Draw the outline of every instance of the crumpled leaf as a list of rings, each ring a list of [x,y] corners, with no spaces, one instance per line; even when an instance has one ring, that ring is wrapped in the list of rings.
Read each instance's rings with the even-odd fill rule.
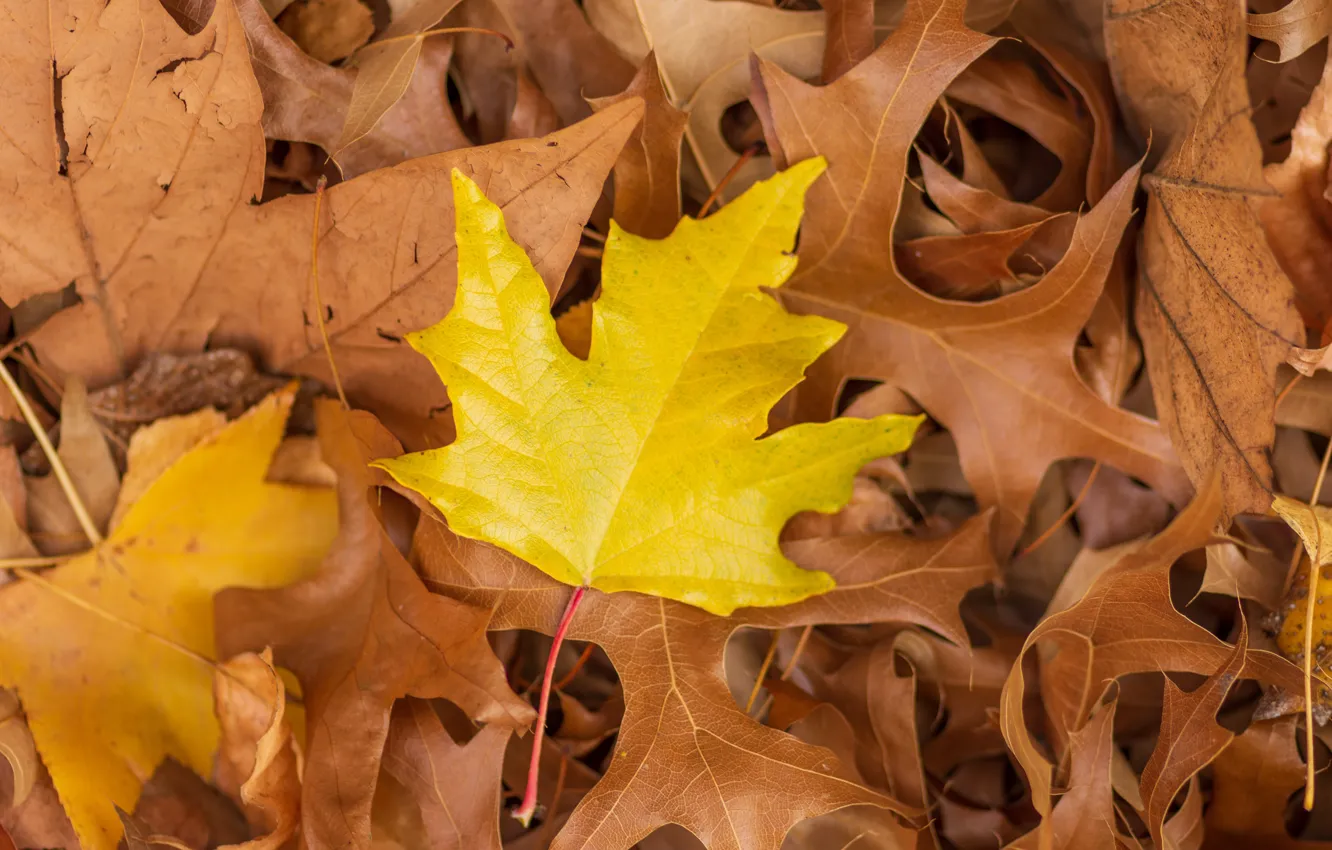
[[[102,384],[126,373],[150,350],[189,352],[233,344],[256,352],[266,370],[330,378],[315,315],[321,309],[350,395],[423,415],[444,403],[443,391],[399,337],[443,316],[451,303],[456,272],[449,195],[436,195],[455,166],[487,183],[493,199],[508,209],[514,235],[531,249],[551,290],[557,288],[614,158],[640,116],[641,105],[626,102],[550,137],[426,157],[339,184],[324,194],[320,221],[321,288],[328,301],[316,307],[308,281],[314,197],[292,195],[261,206],[251,203],[261,192],[264,153],[260,96],[239,17],[230,0],[217,0],[209,24],[197,35],[187,36],[157,2],[144,1],[120,16],[80,16],[78,54],[56,56],[61,69],[65,139],[70,142],[69,175],[63,175],[50,142],[57,130],[55,112],[13,105],[32,122],[33,143],[45,146],[13,176],[23,189],[0,198],[0,225],[7,244],[24,244],[29,257],[48,261],[41,271],[0,251],[0,262],[15,269],[0,282],[0,299],[9,302],[74,284],[85,300],[51,318],[32,338],[44,366]],[[50,49],[35,33],[48,32],[42,16],[15,72],[50,77]],[[182,111],[166,80],[154,86],[149,71],[170,64],[171,76],[198,108]],[[144,31],[158,32],[149,49],[140,47]],[[163,128],[144,137],[143,126]],[[125,70],[112,78],[106,65]]]
[[[1262,181],[1259,141],[1246,115],[1250,107],[1244,76],[1243,10],[1236,5],[1210,0],[1189,6],[1186,13],[1168,7],[1119,3],[1108,11],[1107,40],[1112,73],[1129,122],[1143,145],[1148,135],[1166,155],[1143,182],[1149,198],[1139,254],[1137,318],[1158,413],[1192,482],[1199,487],[1218,463],[1222,465],[1226,514],[1267,511],[1273,479],[1268,454],[1274,438],[1275,372],[1291,347],[1304,341],[1291,285],[1263,238],[1261,226],[1248,198],[1271,192]]]
[[[273,586],[286,584],[311,573],[333,537],[336,520],[331,492],[266,482],[267,462],[280,441],[293,393],[288,389],[269,398],[236,421],[201,440],[172,463],[137,500],[101,547],[42,574],[27,573],[0,594],[0,682],[18,689],[37,745],[82,844],[88,850],[112,850],[122,831],[114,807],[133,808],[143,780],[163,758],[170,755],[201,775],[209,774],[219,735],[212,704],[213,624],[211,594],[232,585]],[[189,417],[158,421],[149,431],[190,428]]]
[[[300,821],[302,754],[286,716],[286,688],[273,665],[270,649],[260,654],[243,653],[220,664],[214,678],[215,708],[221,730],[217,783],[241,803],[256,838],[236,846],[245,850],[279,850],[296,835]]]
[[[697,162],[708,191],[715,187],[740,158],[727,144],[719,127],[725,109],[749,97],[749,58],[752,53],[802,78],[815,78],[819,74],[825,39],[825,20],[823,11],[794,11],[737,0],[589,0],[584,4],[591,23],[634,63],[641,63],[650,51],[655,52],[665,90],[676,105],[690,113],[685,139]],[[731,199],[754,182],[772,174],[772,163],[755,157],[735,172],[722,196]]]
[[[1164,846],[1162,833],[1166,815],[1176,795],[1195,774],[1212,761],[1234,739],[1234,733],[1218,724],[1215,717],[1233,685],[1244,673],[1248,648],[1248,626],[1241,613],[1240,633],[1230,657],[1198,689],[1185,693],[1166,676],[1160,736],[1142,773],[1140,788],[1145,808],[1147,826],[1158,846]]]
[[[410,791],[419,805],[430,847],[442,850],[499,850],[500,770],[511,730],[498,725],[486,725],[466,745],[455,742],[429,703],[415,699],[399,700],[394,708],[384,755],[384,768]]]
[[[307,714],[306,767],[302,809],[302,840],[313,849],[369,844],[371,804],[394,701],[405,696],[448,698],[475,719],[517,729],[531,722],[532,708],[509,691],[502,669],[484,638],[489,612],[428,594],[382,526],[377,476],[367,466],[372,458],[401,451],[395,439],[367,412],[344,413],[334,401],[321,400],[316,411],[323,458],[338,472],[340,533],[321,569],[303,581],[274,591],[227,589],[216,596],[218,646],[226,655],[272,647],[278,664],[293,671],[301,683]]]
[[[669,235],[681,217],[680,178],[680,145],[689,116],[673,105],[662,82],[655,53],[649,52],[629,86],[623,92],[609,97],[589,99],[593,108],[599,110],[632,97],[642,97],[645,103],[643,121],[630,137],[614,167],[615,201],[613,219],[627,232],[644,237],[658,239]]]
[[[799,820],[854,804],[872,804],[910,815],[910,808],[836,776],[837,765],[826,750],[812,747],[752,720],[736,704],[723,677],[722,654],[730,633],[744,625],[773,629],[815,623],[903,622],[920,624],[962,645],[967,638],[956,608],[966,590],[988,580],[995,572],[988,539],[989,515],[972,518],[950,537],[927,541],[896,534],[822,538],[791,544],[786,550],[798,564],[830,571],[839,585],[828,593],[788,607],[744,609],[722,619],[690,606],[637,594],[608,595],[589,589],[569,627],[568,639],[595,641],[609,654],[628,698],[614,756],[606,774],[576,808],[552,845],[553,850],[593,847],[603,850],[625,850],[664,823],[681,823],[713,850],[776,850],[788,829]],[[426,517],[418,528],[414,546],[418,566],[430,588],[494,611],[493,629],[529,628],[552,634],[568,601],[569,588],[499,549],[454,535],[443,523]]]
[[[780,287],[795,265],[790,255],[806,188],[824,171],[822,161],[809,161],[766,181],[706,220],[684,219],[665,241],[642,240],[612,226],[605,248],[601,296],[594,306],[589,360],[578,360],[560,344],[541,281],[523,250],[508,237],[501,212],[465,176],[455,173],[460,288],[455,307],[441,324],[408,337],[449,387],[460,437],[449,447],[375,462],[442,511],[454,532],[501,546],[565,584],[664,596],[725,616],[738,607],[786,605],[832,588],[829,576],[795,567],[776,547],[781,526],[799,510],[833,511],[847,502],[856,470],[871,460],[905,451],[920,419],[894,415],[788,428],[762,440],[769,408],[799,380],[803,368],[842,335],[838,324],[816,317],[793,317],[760,289]],[[673,298],[666,304],[658,298],[662,280],[672,280]]]
[[[1085,716],[1112,680],[1128,674],[1148,671],[1214,674],[1232,659],[1233,647],[1179,612],[1171,601],[1169,576],[1172,563],[1185,553],[1209,543],[1223,505],[1219,476],[1213,476],[1188,507],[1159,535],[1141,546],[1128,545],[1126,553],[1093,579],[1088,589],[1068,608],[1053,608],[1028,636],[1018,660],[1010,672],[1000,700],[1000,721],[1004,736],[1031,785],[1033,804],[1042,815],[1049,815],[1052,764],[1037,746],[1027,726],[1022,702],[1027,678],[1020,658],[1042,642],[1040,680],[1046,735],[1058,757],[1063,753],[1069,736],[1084,726]],[[1303,688],[1301,670],[1275,653],[1250,648],[1241,658],[1247,676],[1297,692]]]
[[[284,379],[259,373],[249,355],[237,349],[215,349],[183,357],[167,353],[153,353],[145,357],[125,380],[90,393],[88,399],[90,410],[103,429],[126,441],[143,426],[165,417],[178,416],[209,407],[215,408],[233,419],[285,384]]]
[[[1078,221],[1068,252],[1035,286],[981,305],[944,302],[911,286],[896,272],[889,240],[880,237],[893,227],[911,139],[940,91],[967,62],[988,48],[992,40],[963,29],[961,0],[915,0],[898,29],[867,60],[829,86],[814,88],[763,62],[760,66],[770,116],[768,142],[787,161],[822,153],[830,159],[828,177],[812,188],[800,243],[800,264],[781,297],[796,310],[829,316],[849,324],[847,338],[811,368],[809,380],[797,390],[800,417],[819,420],[831,414],[848,379],[878,378],[909,393],[956,438],[964,472],[982,505],[1000,508],[996,546],[1008,552],[1019,536],[1034,494],[1051,461],[1068,457],[1092,457],[1148,482],[1179,502],[1187,491],[1168,440],[1156,423],[1110,405],[1090,390],[1075,369],[1071,353],[1097,300],[1130,211],[1137,169],[1129,170],[1091,211]],[[876,137],[859,131],[864,126],[879,128]]]
[[[1274,12],[1247,15],[1247,31],[1250,36],[1276,43],[1280,49],[1280,55],[1277,61],[1282,63],[1292,60],[1332,34],[1332,4],[1325,0],[1293,0]]]

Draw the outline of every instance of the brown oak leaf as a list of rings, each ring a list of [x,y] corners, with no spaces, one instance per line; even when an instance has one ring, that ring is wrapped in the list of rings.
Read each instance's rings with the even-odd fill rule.
[[[1069,740],[1070,760],[1068,788],[1053,808],[1048,828],[1051,832],[1051,850],[1119,850],[1111,775],[1115,705],[1112,700],[1098,710],[1083,728],[1074,733]],[[1038,850],[1041,837],[1037,829],[1008,846],[1011,850]]]
[[[428,701],[408,698],[398,701],[393,710],[383,762],[385,770],[409,790],[420,807],[426,835],[432,848],[440,850],[499,850],[499,809],[501,796],[500,773],[511,730],[497,725],[486,725],[465,745],[455,742]]]
[[[1126,554],[1109,564],[1071,605],[1048,614],[1028,636],[1018,661],[1039,644],[1040,688],[1045,711],[1045,737],[1058,756],[1064,752],[1068,738],[1085,724],[1085,718],[1113,680],[1134,672],[1189,672],[1211,676],[1228,665],[1235,648],[1176,610],[1170,595],[1170,568],[1181,555],[1210,543],[1223,506],[1219,476],[1212,476],[1190,505],[1159,535],[1142,545],[1125,545]],[[1023,663],[1014,663],[1000,699],[1000,722],[1007,742],[1027,776],[1036,808],[1043,814],[1049,814],[1052,766],[1028,728],[1023,705],[1026,677]],[[1250,649],[1241,657],[1247,676],[1295,691],[1303,689],[1301,670],[1274,652]]]
[[[278,664],[293,671],[301,682],[307,711],[307,758],[302,805],[302,835],[309,848],[369,846],[371,804],[394,701],[405,696],[447,698],[477,720],[516,729],[531,723],[532,709],[508,689],[501,666],[486,642],[487,611],[428,593],[381,525],[379,493],[367,463],[376,458],[401,454],[401,447],[373,417],[362,412],[345,413],[333,402],[325,400],[316,409],[323,457],[338,473],[340,533],[320,572],[307,581],[273,591],[228,589],[215,599],[218,646],[224,656],[271,646]]]
[[[1150,833],[1159,846],[1166,846],[1162,834],[1167,813],[1177,793],[1204,767],[1229,745],[1235,733],[1217,724],[1216,716],[1232,687],[1244,672],[1248,648],[1248,623],[1241,617],[1240,633],[1233,650],[1220,668],[1199,687],[1186,693],[1167,677],[1164,686],[1164,699],[1159,739],[1141,775],[1140,789]]]
[[[1199,487],[1219,462],[1222,468],[1226,515],[1246,512],[1265,513],[1272,499],[1270,451],[1275,435],[1276,370],[1292,347],[1305,341],[1290,282],[1266,242],[1250,198],[1272,193],[1263,181],[1261,151],[1252,122],[1245,80],[1244,9],[1218,0],[1163,6],[1118,0],[1107,9],[1106,35],[1111,71],[1131,129],[1165,155],[1143,182],[1149,196],[1139,251],[1137,318],[1157,410],[1193,483]]]
[[[22,47],[12,72],[48,90],[52,59],[62,75],[62,125],[49,100],[26,98],[9,86],[0,105],[19,114],[22,134],[4,138],[17,190],[0,199],[0,298],[9,303],[73,284],[82,302],[54,316],[32,338],[43,363],[97,384],[124,375],[149,351],[187,352],[232,344],[257,352],[265,369],[328,376],[315,315],[322,311],[351,396],[421,413],[444,403],[443,391],[429,366],[401,342],[401,335],[439,320],[451,306],[456,269],[449,175],[454,167],[472,176],[505,211],[508,226],[553,290],[558,287],[612,163],[641,114],[640,102],[624,102],[550,137],[436,154],[338,184],[325,194],[321,210],[319,248],[323,304],[315,305],[309,275],[315,198],[293,195],[259,206],[263,175],[262,102],[239,17],[231,0],[218,0],[204,29],[187,35],[156,0],[108,5],[116,14],[80,15],[71,34],[59,29],[52,44],[44,11],[21,3]],[[68,144],[66,163],[53,139]]]
[[[1157,424],[1100,400],[1077,373],[1072,357],[1076,341],[1097,300],[1131,209],[1136,169],[1123,176],[1100,203],[1079,220],[1064,258],[1036,285],[991,302],[967,305],[941,301],[911,286],[895,269],[890,242],[880,236],[892,229],[912,138],[933,102],[952,75],[989,46],[990,39],[964,29],[960,0],[915,0],[899,28],[867,60],[829,86],[812,87],[763,62],[760,67],[769,142],[786,163],[821,154],[829,159],[829,173],[811,188],[800,239],[800,266],[783,290],[785,301],[798,311],[823,314],[849,324],[843,341],[814,365],[797,398],[804,419],[830,416],[847,379],[876,378],[906,391],[955,436],[964,473],[982,505],[999,507],[996,549],[1009,551],[1018,537],[1037,486],[1050,463],[1069,456],[1092,457],[1142,479],[1182,502],[1186,488],[1167,438]],[[878,128],[873,136],[858,130],[865,125]]]
[[[615,665],[626,695],[625,712],[611,763],[601,781],[581,800],[552,846],[555,850],[628,848],[665,823],[681,823],[713,850],[776,850],[788,830],[800,820],[852,805],[871,804],[914,816],[913,808],[838,776],[832,755],[754,721],[735,704],[724,677],[722,654],[729,635],[740,626],[778,628],[815,623],[905,622],[922,624],[962,644],[967,640],[956,608],[966,590],[986,581],[995,573],[987,533],[989,514],[973,518],[949,538],[923,541],[895,534],[810,539],[787,545],[786,552],[796,563],[829,571],[840,585],[827,594],[781,609],[745,609],[723,619],[692,607],[639,594],[587,592],[569,628],[568,638],[597,642]],[[425,515],[414,543],[419,566],[428,587],[494,611],[493,629],[526,628],[553,634],[572,590],[496,548],[454,536],[434,514]]]

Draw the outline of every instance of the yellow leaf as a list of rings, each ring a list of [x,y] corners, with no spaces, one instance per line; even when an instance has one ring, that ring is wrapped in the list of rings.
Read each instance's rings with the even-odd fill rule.
[[[802,510],[834,511],[850,498],[854,472],[867,461],[905,450],[921,418],[893,416],[798,425],[763,439],[769,408],[801,379],[805,367],[837,341],[846,327],[827,318],[789,315],[763,288],[779,287],[796,268],[792,248],[806,190],[826,167],[821,159],[804,162],[749,191],[702,222],[686,218],[666,240],[641,239],[613,226],[606,244],[601,295],[593,310],[590,351],[586,362],[570,354],[558,339],[545,288],[522,249],[509,238],[501,212],[469,179],[453,172],[460,279],[454,307],[442,322],[408,338],[432,362],[453,399],[458,438],[450,447],[377,462],[401,482],[431,499],[458,534],[497,544],[566,584],[666,596],[724,616],[740,606],[780,606],[829,590],[834,580],[825,573],[800,569],[780,553],[777,534],[790,516]]]
[[[204,777],[210,776],[219,733],[213,710],[213,593],[226,586],[283,586],[315,572],[336,531],[336,499],[330,490],[270,483],[265,480],[270,458],[280,442],[293,395],[291,389],[274,394],[234,422],[197,442],[149,484],[102,546],[46,573],[27,573],[0,594],[0,682],[18,690],[35,740],[84,850],[113,850],[123,831],[115,806],[132,811],[143,784],[164,757],[172,756]],[[197,433],[196,416],[160,421],[149,434],[173,452],[180,443],[161,432],[180,429]]]
[[[1332,509],[1321,505],[1311,506],[1306,503],[1283,496],[1276,496],[1271,507],[1299,536],[1315,568],[1320,568],[1332,563]],[[1297,660],[1304,652],[1304,630],[1307,613],[1304,595],[1308,582],[1308,572],[1302,569],[1291,584],[1291,604],[1283,605],[1284,616],[1277,638],[1279,649],[1289,657]],[[1319,589],[1313,612],[1313,647],[1320,647],[1324,645],[1332,628],[1332,579],[1321,575],[1321,569],[1317,580]],[[1321,666],[1321,660],[1316,658],[1315,666]]]

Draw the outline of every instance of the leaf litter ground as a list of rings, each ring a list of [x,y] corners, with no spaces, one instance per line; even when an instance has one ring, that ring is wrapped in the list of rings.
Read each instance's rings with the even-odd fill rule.
[[[0,146],[12,176],[0,208],[0,299],[4,306],[0,633],[0,847],[529,848],[1304,847],[1329,841],[1329,517],[1323,490],[1332,442],[1327,252],[1332,243],[1328,1],[1146,4],[962,0],[402,0],[96,0],[41,5],[13,0],[0,27],[10,61]]]

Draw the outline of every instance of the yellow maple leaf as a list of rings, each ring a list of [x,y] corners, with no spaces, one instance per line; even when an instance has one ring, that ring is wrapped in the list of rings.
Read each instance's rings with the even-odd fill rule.
[[[435,367],[453,399],[458,438],[448,447],[378,462],[397,479],[430,499],[459,534],[495,543],[565,583],[608,591],[635,591],[672,598],[724,616],[739,607],[785,605],[833,588],[830,575],[799,568],[780,553],[777,534],[792,515],[803,510],[833,511],[849,500],[854,472],[869,460],[905,450],[921,418],[890,416],[794,426],[762,439],[769,408],[800,380],[806,367],[840,338],[846,326],[821,317],[790,315],[763,289],[781,286],[797,265],[791,253],[807,187],[825,170],[822,159],[806,161],[753,188],[718,213],[701,221],[686,218],[663,241],[635,237],[613,225],[605,247],[601,295],[593,310],[590,351],[586,362],[570,354],[559,341],[545,288],[523,249],[509,238],[501,212],[466,176],[453,172],[460,279],[454,307],[442,322],[407,338]]]
[[[132,810],[145,780],[168,755],[204,776],[210,775],[219,733],[213,710],[213,593],[227,586],[281,586],[313,574],[337,531],[336,499],[330,490],[266,482],[269,461],[281,440],[294,392],[286,390],[274,394],[235,421],[202,439],[172,462],[123,513],[121,521],[101,546],[46,573],[21,573],[25,580],[0,591],[0,683],[17,689],[38,747],[84,850],[114,850],[123,830],[115,809]],[[144,437],[167,451],[181,444],[172,433],[197,433],[198,415],[160,421]],[[138,459],[152,468],[150,451]]]

